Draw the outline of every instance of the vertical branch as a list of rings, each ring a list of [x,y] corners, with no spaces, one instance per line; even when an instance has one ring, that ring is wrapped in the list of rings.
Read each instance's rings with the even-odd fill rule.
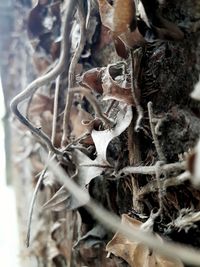
[[[152,102],[149,102],[147,106],[148,108],[149,121],[152,135],[154,144],[160,161],[166,162],[166,159],[161,149],[157,136],[155,132],[155,128],[153,124],[153,115]]]
[[[53,115],[52,128],[51,141],[54,146],[55,144],[56,131],[57,125],[58,109],[58,102],[60,86],[60,75],[59,75],[56,80],[56,84],[54,98],[54,104]]]
[[[138,88],[138,84],[137,86],[138,81],[140,66],[140,60],[135,56],[138,51],[136,50],[137,51],[130,50],[131,56],[131,88],[132,96],[136,106],[137,114],[133,113],[133,119],[128,129],[128,139],[129,161],[131,166],[139,164],[141,160],[140,147],[139,140],[138,131],[140,127],[141,121],[143,117],[143,110],[139,103],[140,94],[137,92]],[[131,178],[132,185],[133,201],[133,207],[137,212],[141,212],[142,211],[142,207],[138,200],[139,188],[138,179],[138,175],[133,175],[132,173]]]
[[[82,4],[79,2],[78,8],[78,12],[80,28],[80,40],[77,48],[72,58],[69,69],[68,78],[68,88],[66,102],[64,113],[63,124],[63,129],[62,144],[61,144],[63,147],[67,145],[68,141],[69,133],[69,127],[70,115],[71,107],[73,102],[73,98],[74,94],[70,89],[75,86],[75,75],[76,67],[80,57],[85,45],[85,37],[86,39],[85,32],[85,16]]]
[[[138,91],[138,80],[140,67],[141,59],[142,55],[138,48],[136,51],[132,50],[130,51],[131,57],[131,89],[132,95],[138,115],[135,126],[135,131],[138,132],[141,127],[141,122],[143,118],[143,109],[140,104],[139,101],[140,96],[137,91]]]

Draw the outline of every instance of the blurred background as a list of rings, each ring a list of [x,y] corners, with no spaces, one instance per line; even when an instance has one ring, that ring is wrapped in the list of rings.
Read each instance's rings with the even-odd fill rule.
[[[19,261],[20,257],[19,240],[19,236],[16,203],[16,196],[14,188],[14,184],[16,181],[17,177],[13,176],[12,165],[11,146],[12,148],[11,125],[9,103],[13,96],[21,89],[19,88],[20,82],[17,82],[16,76],[22,71],[19,62],[15,59],[20,56],[20,52],[18,48],[23,39],[22,36],[24,32],[20,30],[21,34],[19,34],[19,29],[23,27],[23,18],[19,19],[19,7],[22,6],[24,10],[28,9],[31,1],[0,0],[0,79],[0,152],[0,160],[1,164],[0,171],[0,209],[1,213],[0,226],[0,250],[1,266],[8,267],[16,267],[20,266]]]

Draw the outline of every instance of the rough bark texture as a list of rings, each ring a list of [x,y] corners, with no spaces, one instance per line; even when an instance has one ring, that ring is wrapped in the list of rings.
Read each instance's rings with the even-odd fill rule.
[[[138,117],[137,110],[133,106],[133,120],[127,130],[110,142],[107,152],[108,163],[115,165],[115,172],[128,165],[153,165],[158,161],[162,160],[156,150],[149,123],[147,104],[152,101],[153,114],[160,151],[164,155],[166,163],[178,162],[184,154],[194,147],[200,135],[200,107],[198,102],[191,99],[190,94],[199,78],[200,64],[200,4],[198,0],[168,0],[158,8],[162,16],[180,27],[184,34],[184,39],[180,41],[158,40],[152,43],[145,44],[140,50],[140,61],[137,82],[137,98],[144,111],[144,115],[139,132],[135,132],[134,128]],[[22,266],[54,266],[58,267],[71,266],[102,266],[106,267],[123,266],[129,266],[126,262],[120,259],[106,259],[105,246],[113,235],[108,232],[88,214],[84,207],[80,207],[72,211],[63,210],[58,212],[40,209],[42,205],[53,196],[60,186],[49,172],[40,187],[37,199],[31,229],[31,244],[29,249],[25,249],[26,229],[28,212],[31,195],[38,179],[37,175],[44,167],[41,157],[41,145],[30,134],[26,128],[15,121],[12,131],[12,150],[14,166],[12,180],[15,185],[18,205],[22,259]],[[2,48],[6,56],[1,71],[7,112],[9,113],[8,103],[13,96],[26,87],[29,82],[42,73],[49,64],[48,57],[41,61],[37,50],[33,53],[27,35],[27,15],[31,7],[22,5],[21,1],[17,1],[17,5],[10,11],[14,20],[11,40],[8,49]],[[145,194],[138,193],[155,179],[155,175],[130,175],[116,181],[111,181],[109,174],[105,172],[89,182],[88,190],[91,196],[108,209],[120,215],[125,213],[141,221],[145,221],[150,215],[152,210],[159,209],[159,196],[158,191],[147,190]],[[168,225],[181,214],[190,210],[194,212],[200,210],[200,192],[187,181],[177,186],[163,187],[161,192],[162,204],[162,210],[154,224],[154,231],[172,240],[200,247],[199,228],[198,222],[184,230]],[[92,68],[105,66],[122,60],[116,53],[111,33],[101,23],[98,11],[98,5],[93,5],[91,17],[97,25],[90,44],[86,43],[83,54],[90,50],[91,54],[89,58],[82,57],[76,70],[79,75]],[[55,82],[39,89],[39,99],[35,98],[28,102],[29,116],[34,122],[42,124],[43,129],[48,135],[51,128],[52,119],[48,115],[52,108],[52,102],[55,90]],[[59,113],[63,111],[65,103],[64,98],[66,91],[66,74],[61,77],[61,95],[59,99]],[[91,107],[86,99],[79,98],[74,101],[74,107],[78,102],[86,112],[91,111]],[[177,176],[181,171],[163,174],[160,179],[168,179],[172,176]],[[131,56],[126,60],[128,70],[133,72],[131,61]],[[94,145],[89,142],[92,148],[89,153],[93,160],[95,156]],[[100,106],[106,113],[108,101]],[[114,106],[110,116],[114,118],[115,110],[119,107]],[[60,135],[55,145],[60,147]],[[53,53],[52,61],[59,57]],[[34,109],[39,100],[40,106]],[[64,198],[64,205],[69,205]],[[59,120],[58,127],[62,126]],[[33,60],[36,64],[33,68]]]

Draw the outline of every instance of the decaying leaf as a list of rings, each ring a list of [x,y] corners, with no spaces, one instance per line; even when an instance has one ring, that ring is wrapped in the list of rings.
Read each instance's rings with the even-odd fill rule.
[[[136,26],[136,13],[135,4],[133,0],[116,0],[114,3],[113,22],[114,33],[120,34],[124,32],[130,31],[130,26],[134,23]]]
[[[92,125],[87,124],[84,122],[89,122],[93,120],[93,119],[92,115],[81,108],[79,107],[73,106],[71,110],[70,117],[70,121],[72,130],[71,134],[76,138],[77,138],[84,134],[85,133],[90,132],[92,129]]]
[[[164,40],[179,40],[183,39],[184,35],[182,31],[173,23],[161,17],[161,16],[158,12],[158,3],[155,1],[149,1],[143,0],[140,4],[140,11],[142,10],[140,19],[136,20],[136,13],[134,1],[128,0],[124,1],[120,0],[115,1],[114,6],[112,6],[105,0],[99,0],[99,10],[101,18],[102,24],[107,27],[112,31],[114,36],[120,38],[121,40],[127,47],[132,48],[140,46],[147,42],[151,42],[159,39]]]
[[[135,8],[134,3],[130,4],[130,1],[124,1],[126,2],[126,6],[124,8],[126,11],[124,15],[123,12],[120,12],[120,1],[117,1],[116,6],[116,10],[115,12],[115,7],[111,6],[107,1],[108,0],[99,0],[99,10],[101,18],[102,24],[108,28],[113,32],[114,38],[117,36],[127,47],[136,47],[139,45],[143,44],[145,41],[143,37],[136,26],[134,27],[134,31],[130,32],[131,23],[134,21],[135,17],[134,18]],[[131,5],[131,7],[129,11],[127,10],[129,6],[130,5]],[[125,3],[121,4],[121,8],[125,5],[123,4]],[[117,17],[119,15],[122,17]],[[123,29],[124,31],[121,30]]]
[[[102,24],[109,29],[113,31],[114,31],[113,20],[114,8],[109,4],[107,0],[98,0],[99,6],[99,10],[101,18]]]
[[[108,65],[104,72],[102,76],[103,97],[104,101],[105,100],[113,99],[118,101],[123,102],[129,105],[133,105],[134,103],[133,96],[132,98],[131,86],[130,82],[128,82],[125,76],[125,71],[123,71],[123,68],[125,68],[124,64],[119,62],[120,63],[118,63],[114,65]]]
[[[96,91],[96,92],[101,94],[103,93],[102,82],[102,71],[105,69],[103,68],[94,68],[87,71],[82,75],[81,80],[81,84],[85,85],[86,86],[92,90],[92,91]]]
[[[35,93],[32,99],[29,107],[28,114],[31,117],[33,117],[48,110],[49,111],[53,112],[53,98],[52,98],[47,95],[45,95],[41,93],[37,93],[36,95]]]
[[[92,69],[84,73],[81,78],[81,83],[88,87],[93,91],[95,91],[98,93],[103,94],[103,100],[109,100],[111,99],[116,100],[120,102],[123,102],[129,105],[134,105],[134,101],[132,95],[131,88],[130,75],[127,74],[126,68],[126,64],[123,62],[118,62],[114,64],[109,64],[107,67],[97,68]]]
[[[67,191],[63,185],[52,197],[51,199],[46,202],[43,206],[43,209],[50,209],[54,211],[60,211],[66,209],[66,208],[68,205],[69,195]]]
[[[108,243],[106,247],[106,251],[115,255],[115,256],[123,258],[131,267],[183,267],[183,265],[179,260],[175,261],[170,260],[158,255],[152,251],[142,244],[136,241],[135,242],[131,241],[125,236],[117,231],[112,240]],[[126,224],[135,229],[135,228],[139,228],[142,226],[142,222],[130,217],[126,214],[122,214],[122,224]]]

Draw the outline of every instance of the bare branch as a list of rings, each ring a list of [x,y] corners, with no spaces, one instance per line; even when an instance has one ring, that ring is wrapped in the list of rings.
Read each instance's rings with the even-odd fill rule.
[[[56,84],[54,98],[54,106],[53,115],[52,128],[51,141],[54,146],[55,144],[56,131],[57,125],[58,109],[58,100],[59,96],[60,82],[60,75],[59,75],[56,80]]]
[[[152,175],[156,174],[156,165],[152,165],[154,166],[140,166],[136,167],[128,166],[120,170],[117,174],[117,179],[121,178],[120,176],[127,174],[131,174],[129,173],[136,174],[141,174],[148,175],[146,174]],[[160,167],[162,172],[162,173],[169,172],[173,172],[178,171],[185,170],[186,166],[186,162],[182,161],[184,162],[181,162],[165,164]]]
[[[85,44],[86,37],[85,30],[85,22],[86,20],[81,2],[79,2],[78,7],[78,12],[80,28],[80,40],[77,48],[72,58],[69,69],[68,78],[68,88],[66,102],[64,113],[63,122],[63,131],[62,142],[62,146],[66,146],[69,135],[69,125],[71,106],[72,106],[74,93],[69,89],[75,86],[75,72],[77,65],[79,59],[84,48]]]

